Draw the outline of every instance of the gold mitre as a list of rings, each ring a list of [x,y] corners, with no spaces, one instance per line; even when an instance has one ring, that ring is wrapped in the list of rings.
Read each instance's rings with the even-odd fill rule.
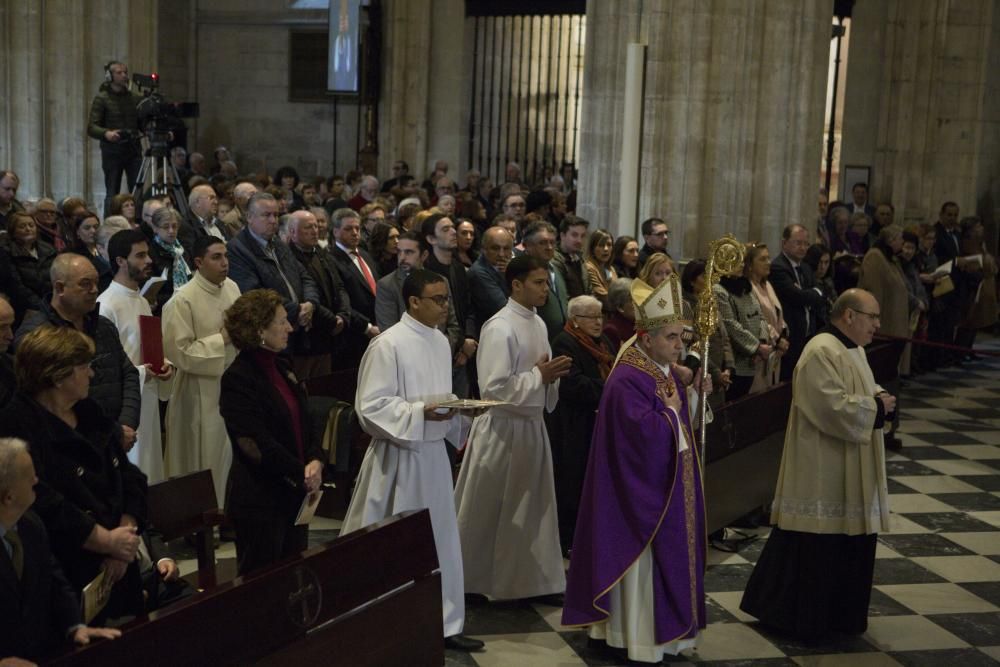
[[[680,281],[676,273],[671,273],[658,287],[653,288],[641,279],[633,279],[631,286],[631,295],[635,308],[635,327],[637,331],[649,331],[670,324],[690,324],[683,317],[683,306]]]

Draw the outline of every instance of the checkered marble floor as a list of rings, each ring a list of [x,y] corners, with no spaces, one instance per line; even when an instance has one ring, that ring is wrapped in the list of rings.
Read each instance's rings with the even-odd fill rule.
[[[697,648],[667,662],[706,665],[775,665],[877,667],[893,665],[969,667],[1000,664],[1000,358],[989,358],[911,380],[901,392],[901,453],[889,453],[888,467],[892,531],[879,537],[868,632],[813,647],[770,634],[739,608],[744,586],[766,540],[767,528],[756,531],[761,537],[735,555],[710,549],[706,586],[709,624]],[[486,651],[470,655],[447,651],[447,665],[560,666],[606,666],[630,664],[623,654],[589,642],[584,632],[560,627],[560,608],[526,602],[493,603],[469,602],[465,633],[486,641]],[[1000,351],[1000,341],[984,337],[976,347]]]

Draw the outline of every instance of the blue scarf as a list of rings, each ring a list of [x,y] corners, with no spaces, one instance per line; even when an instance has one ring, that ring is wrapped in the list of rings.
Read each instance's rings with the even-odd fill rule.
[[[159,237],[154,235],[154,242],[162,248],[168,251],[174,256],[174,260],[172,264],[172,273],[171,278],[173,286],[176,289],[184,285],[189,281],[191,273],[186,263],[183,258],[184,250],[183,246],[176,240],[172,244],[168,244]]]

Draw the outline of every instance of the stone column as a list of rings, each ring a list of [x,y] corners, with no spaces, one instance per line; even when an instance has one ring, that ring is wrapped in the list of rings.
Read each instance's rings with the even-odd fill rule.
[[[468,83],[471,71],[464,58],[466,44],[464,3],[460,0],[383,0],[383,69],[378,132],[379,142],[379,175],[389,174],[393,161],[401,159],[409,164],[411,173],[419,180],[424,179],[435,159],[446,159],[450,164],[452,177],[458,179],[464,160],[468,121]]]
[[[848,62],[842,164],[872,165],[872,199],[892,201],[896,208],[896,220],[904,223],[936,220],[942,202],[957,201],[963,214],[980,214],[988,224],[996,220],[1000,191],[1000,24],[997,2],[990,0],[947,2],[936,0],[872,0],[855,5],[851,25],[853,36]]]
[[[127,62],[132,70],[150,69],[155,61],[156,40],[152,37],[158,0],[107,0],[84,3],[73,0],[10,0],[0,3],[0,87],[6,93],[0,107],[0,168],[13,168],[22,177],[18,198],[82,196],[99,209],[105,196],[98,144],[85,135],[90,102],[104,77],[103,65],[114,58]]]
[[[819,180],[831,18],[830,4],[822,0],[765,0],[756,2],[676,0],[657,4],[632,0],[620,3],[588,2],[586,59],[581,140],[579,213],[600,227],[611,226],[611,233],[637,235],[639,221],[653,215],[665,218],[672,227],[671,252],[678,257],[703,256],[710,241],[729,231],[741,239],[776,244],[786,223],[813,221]],[[633,229],[616,229],[625,44],[635,41],[648,43],[641,156],[638,217]]]

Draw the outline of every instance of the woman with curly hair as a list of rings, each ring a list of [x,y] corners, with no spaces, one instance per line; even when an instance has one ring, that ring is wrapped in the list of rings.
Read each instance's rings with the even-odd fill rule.
[[[293,525],[305,496],[319,491],[323,469],[323,453],[311,436],[306,393],[292,372],[288,360],[279,355],[287,345],[291,328],[280,295],[273,290],[255,289],[244,294],[226,311],[224,329],[240,354],[222,376],[220,410],[234,451],[227,512],[232,517],[236,532],[236,548],[239,574],[244,575],[307,548],[307,527]]]
[[[369,245],[371,254],[378,264],[380,275],[385,276],[391,274],[397,267],[397,246],[400,233],[399,229],[396,225],[385,222],[380,222],[375,225],[369,238]]]

